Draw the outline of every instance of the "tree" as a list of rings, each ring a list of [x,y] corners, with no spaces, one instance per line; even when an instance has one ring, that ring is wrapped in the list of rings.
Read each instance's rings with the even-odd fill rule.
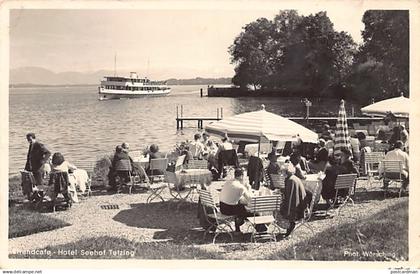
[[[295,10],[286,10],[279,13],[272,21],[262,18],[247,25],[242,33],[235,39],[234,43],[229,49],[232,56],[231,62],[236,64],[234,80],[235,84],[243,86],[251,84],[264,88],[279,90],[286,90],[296,96],[314,97],[321,95],[322,91],[334,83],[342,81],[351,64],[356,46],[351,37],[343,32],[339,33],[333,30],[333,25],[325,12],[320,12],[314,15],[306,16],[299,16]]]
[[[356,57],[356,60],[351,77],[354,93],[360,95],[364,94],[365,99],[374,97],[377,100],[398,96],[403,92],[407,97],[409,94],[409,16],[408,11],[402,10],[370,10],[365,12],[362,20],[365,25],[365,29],[362,33],[363,43]],[[366,80],[374,80],[367,85]]]

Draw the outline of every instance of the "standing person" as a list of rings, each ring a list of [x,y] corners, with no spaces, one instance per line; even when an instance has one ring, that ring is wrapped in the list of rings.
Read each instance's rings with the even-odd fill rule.
[[[29,133],[25,136],[30,145],[28,151],[27,156],[27,160],[25,166],[25,170],[32,172],[37,185],[42,185],[42,168],[49,158],[52,153],[47,149],[45,145],[37,141],[34,133]]]

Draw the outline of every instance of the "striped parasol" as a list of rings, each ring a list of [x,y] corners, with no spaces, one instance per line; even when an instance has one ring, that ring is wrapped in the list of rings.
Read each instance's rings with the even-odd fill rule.
[[[344,100],[341,100],[336,127],[334,141],[334,154],[338,152],[342,148],[346,148],[350,150],[351,153],[351,149],[350,138],[348,130],[347,120],[345,108],[344,104]]]
[[[262,105],[262,110],[240,114],[212,123],[205,127],[206,132],[213,135],[222,137],[227,134],[231,140],[241,141],[259,142],[265,139],[276,141],[293,141],[299,138],[305,142],[317,143],[318,135],[309,129],[282,116],[266,111],[264,105]]]

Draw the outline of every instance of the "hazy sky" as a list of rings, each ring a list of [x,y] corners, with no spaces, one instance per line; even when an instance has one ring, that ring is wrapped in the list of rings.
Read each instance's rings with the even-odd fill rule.
[[[280,9],[270,10],[12,10],[10,16],[10,67],[39,66],[56,72],[71,71],[81,71],[114,70],[114,54],[117,53],[117,71],[136,71],[141,75],[148,74],[150,78],[165,79],[171,77],[181,78],[200,77],[232,77],[234,65],[230,64],[229,47],[244,25],[260,17],[273,19]],[[337,10],[317,9],[297,10],[301,14],[308,15],[322,10],[326,10],[337,31],[348,31],[356,42],[361,42],[360,33],[364,26],[361,21],[364,10],[348,6]]]

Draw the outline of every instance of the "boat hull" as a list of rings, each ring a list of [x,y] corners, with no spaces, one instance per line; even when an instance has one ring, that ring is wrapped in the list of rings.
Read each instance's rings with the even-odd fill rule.
[[[123,92],[120,90],[113,90],[101,88],[99,88],[99,92],[98,92],[100,101],[101,100],[116,99],[132,99],[137,98],[152,97],[156,97],[167,96],[171,91],[171,89],[160,90],[156,91],[131,91]]]

